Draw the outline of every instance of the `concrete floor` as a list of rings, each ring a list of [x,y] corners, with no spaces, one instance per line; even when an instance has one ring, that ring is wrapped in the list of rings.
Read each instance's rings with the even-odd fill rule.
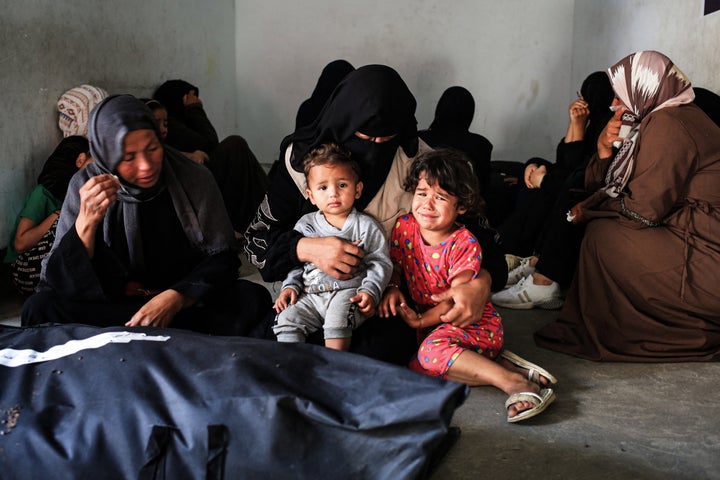
[[[465,403],[455,413],[452,425],[461,428],[460,438],[432,473],[431,480],[490,478],[506,479],[661,480],[680,480],[720,479],[720,396],[714,386],[720,385],[720,363],[650,364],[596,363],[538,348],[533,341],[532,333],[556,317],[557,311],[499,309],[504,321],[506,348],[545,368],[558,378],[555,402],[542,414],[521,423],[511,424],[506,421],[504,393],[492,387],[473,387]],[[247,279],[261,282],[259,275],[245,261],[242,272]],[[276,296],[279,284],[265,285]]]
[[[465,404],[456,411],[453,422],[462,432],[456,444],[430,477],[435,480],[476,478],[482,473],[504,479],[683,479],[720,479],[720,401],[715,387],[720,381],[720,363],[652,364],[596,363],[541,349],[534,344],[532,332],[555,318],[557,312],[536,310],[524,311],[501,309],[506,333],[506,348],[545,368],[558,378],[557,399],[546,411],[534,418],[518,424],[507,423],[503,409],[505,394],[491,387],[473,388]]]
[[[461,429],[460,437],[434,471],[430,480],[483,478],[516,479],[636,479],[640,480],[683,479],[720,479],[720,396],[716,387],[720,384],[720,363],[649,364],[595,363],[537,348],[531,334],[538,328],[554,319],[557,312],[540,310],[520,311],[502,309],[507,348],[553,373],[560,380],[555,389],[558,398],[547,410],[535,418],[516,424],[507,423],[504,408],[505,394],[491,387],[474,387],[465,403],[456,411],[452,424]],[[259,275],[245,262],[241,274],[248,279],[261,282]],[[0,323],[19,325],[18,318],[5,310]],[[280,285],[266,285],[275,296]]]

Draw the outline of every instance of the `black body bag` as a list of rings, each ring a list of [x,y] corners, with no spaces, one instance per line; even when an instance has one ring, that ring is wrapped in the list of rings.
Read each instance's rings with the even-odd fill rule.
[[[0,477],[18,479],[66,479],[89,478],[118,479],[390,479],[423,478],[456,437],[456,430],[449,427],[453,412],[465,400],[468,390],[464,385],[431,378],[392,365],[355,355],[311,345],[286,344],[238,337],[215,337],[171,329],[143,328],[101,328],[77,325],[24,328],[0,327]]]

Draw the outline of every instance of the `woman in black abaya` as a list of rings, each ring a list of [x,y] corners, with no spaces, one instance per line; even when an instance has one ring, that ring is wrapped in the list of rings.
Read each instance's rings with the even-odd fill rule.
[[[158,127],[149,109],[130,94],[108,97],[92,111],[89,127],[90,147],[94,162],[73,177],[62,210],[52,251],[44,262],[39,293],[27,299],[22,314],[23,326],[49,322],[109,325],[175,327],[216,334],[243,335],[257,323],[258,314],[271,306],[269,293],[260,285],[236,280],[239,263],[234,247],[233,231],[215,183],[207,170],[161,142]]]
[[[364,253],[360,247],[335,237],[306,238],[292,228],[298,218],[316,208],[304,197],[305,183],[301,163],[307,151],[323,143],[334,142],[345,147],[360,165],[364,187],[362,195],[354,206],[374,216],[388,233],[398,216],[409,212],[412,196],[401,188],[413,157],[428,146],[418,140],[415,116],[415,99],[397,72],[381,64],[361,67],[347,75],[334,91],[315,121],[285,138],[281,143],[280,156],[270,174],[270,188],[246,234],[246,254],[267,282],[282,280],[289,270],[309,261],[330,275],[341,279],[349,277],[355,270]],[[416,348],[414,332],[399,319],[373,319],[368,320],[353,336],[351,351],[404,365]],[[489,268],[465,288],[450,291],[448,297],[454,299],[455,307],[445,315],[448,321],[460,325],[470,321],[482,307],[489,294],[491,282],[499,278],[500,287],[504,285],[507,269],[502,254],[492,255],[492,240],[485,241],[481,240],[486,255],[483,264]],[[266,327],[272,323],[273,313],[269,311]]]

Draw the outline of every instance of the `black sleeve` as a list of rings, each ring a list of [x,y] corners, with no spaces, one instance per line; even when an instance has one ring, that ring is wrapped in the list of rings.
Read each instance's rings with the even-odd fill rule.
[[[483,257],[482,262],[482,268],[486,270],[490,273],[492,280],[491,291],[495,292],[502,290],[507,282],[508,270],[503,250],[498,242],[498,235],[496,231],[490,227],[484,219],[465,222],[466,227],[476,236],[482,248]],[[462,223],[463,218],[458,220]]]
[[[283,280],[290,270],[301,265],[296,253],[297,243],[303,235],[292,229],[298,219],[304,214],[312,210],[292,179],[283,161],[279,159],[269,173],[269,189],[254,218],[245,234],[246,240],[245,251],[248,258],[259,270],[263,279],[269,282]]]
[[[564,183],[572,172],[585,161],[585,144],[583,140],[565,143],[562,139],[557,146],[556,155],[556,163],[548,168],[548,172],[543,180],[541,189],[551,194],[556,195],[560,192]]]
[[[108,249],[102,241],[102,234],[99,230],[96,236],[94,257],[90,258],[84,245],[80,239],[75,228],[70,228],[62,238],[57,240],[58,244],[46,261],[42,288],[50,288],[70,300],[83,301],[101,300],[122,293],[127,277],[127,271],[120,261],[112,251]]]
[[[182,279],[169,287],[185,296],[195,299],[201,299],[209,293],[216,289],[229,285],[235,280],[237,271],[240,265],[237,255],[235,251],[226,251],[205,257],[191,272]]]

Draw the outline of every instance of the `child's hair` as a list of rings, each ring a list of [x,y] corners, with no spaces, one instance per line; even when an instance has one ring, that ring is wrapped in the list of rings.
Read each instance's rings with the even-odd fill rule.
[[[360,179],[360,169],[358,163],[351,158],[351,153],[347,150],[334,143],[327,143],[314,148],[304,157],[303,162],[304,173],[307,178],[311,168],[317,166],[329,164],[334,165],[339,164],[348,165],[351,169],[355,176],[356,181]]]
[[[484,211],[485,203],[480,194],[478,180],[474,172],[469,158],[459,150],[448,148],[429,151],[418,156],[413,162],[403,187],[406,192],[414,192],[419,182],[420,177],[424,172],[426,182],[431,185],[437,184],[448,193],[456,197],[458,201],[458,207],[464,207],[467,211],[464,215],[470,217],[478,216]]]

